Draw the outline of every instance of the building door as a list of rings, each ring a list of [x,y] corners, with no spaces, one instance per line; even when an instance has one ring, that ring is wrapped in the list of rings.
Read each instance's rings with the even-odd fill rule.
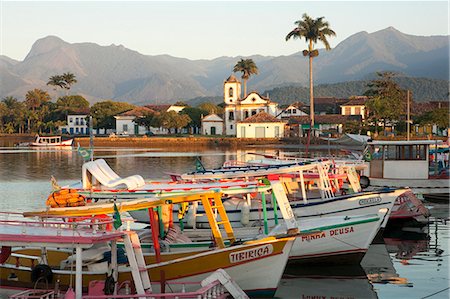
[[[246,137],[246,130],[244,129],[246,129],[243,125],[241,128],[241,136],[239,137],[244,138]]]
[[[139,135],[139,126],[140,125],[136,124],[134,126],[134,133],[135,135]]]
[[[277,126],[275,128],[275,136],[273,137],[278,137],[276,138],[280,137],[280,128],[281,127]]]
[[[211,129],[211,135],[216,135],[216,127],[212,126]]]
[[[255,130],[255,137],[258,138],[265,138],[265,127],[256,127]]]

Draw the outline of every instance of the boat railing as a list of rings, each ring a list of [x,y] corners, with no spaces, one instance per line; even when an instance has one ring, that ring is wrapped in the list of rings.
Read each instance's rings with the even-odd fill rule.
[[[26,234],[26,231],[35,227],[39,227],[52,228],[59,230],[83,230],[95,232],[99,231],[110,230],[115,220],[111,219],[92,217],[65,217],[60,220],[25,220],[22,218],[18,218],[22,215],[21,213],[7,212],[0,212],[0,225],[18,226],[22,227],[22,232]],[[126,219],[127,226],[129,226],[128,222],[132,220]]]
[[[176,282],[166,283],[167,286],[174,285],[176,284],[181,286],[181,291],[177,292],[169,293],[148,293],[144,295],[142,294],[128,294],[106,295],[86,295],[81,298],[86,299],[126,298],[146,298],[153,299],[162,298],[166,299],[177,298],[228,298],[228,293],[225,287],[219,280],[216,280],[202,287],[200,282]],[[201,287],[195,291],[186,291],[186,285],[197,285]]]

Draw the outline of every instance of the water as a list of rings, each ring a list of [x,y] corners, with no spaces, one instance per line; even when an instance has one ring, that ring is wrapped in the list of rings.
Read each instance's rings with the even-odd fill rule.
[[[372,244],[361,265],[349,267],[310,267],[288,266],[276,294],[277,298],[300,298],[304,299],[321,298],[429,298],[433,299],[449,298],[449,235],[450,229],[448,204],[428,204],[432,214],[430,222],[425,228],[406,231],[393,230],[385,234],[383,244]],[[0,211],[25,211],[44,208],[46,199],[51,190],[50,179],[53,175],[61,186],[80,180],[83,161],[76,151],[64,150],[34,150],[3,147],[0,151]],[[243,155],[245,151],[214,149],[200,151],[156,148],[150,149],[132,149],[100,148],[95,151],[96,157],[103,157],[117,173],[123,176],[138,174],[151,179],[168,179],[167,173],[181,173],[194,170],[196,157],[200,156],[205,168],[219,167],[223,162]],[[278,154],[276,150],[265,149],[265,153]],[[7,298],[4,292],[0,298]],[[250,153],[257,150],[249,148]]]

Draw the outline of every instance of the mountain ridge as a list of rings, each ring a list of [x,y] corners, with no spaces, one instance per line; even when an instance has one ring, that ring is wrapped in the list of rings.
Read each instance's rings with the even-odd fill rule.
[[[56,36],[50,35],[36,41],[23,61],[19,61],[0,55],[0,97],[15,96],[19,99],[23,99],[27,90],[41,88],[48,91],[54,97],[62,94],[46,86],[49,76],[66,72],[73,72],[79,82],[72,87],[71,93],[84,94],[91,103],[108,99],[133,103],[172,102],[201,97],[214,97],[222,94],[223,82],[232,72],[233,67],[242,56],[222,56],[210,60],[206,59],[192,60],[163,54],[159,55],[145,55],[120,45],[101,46],[92,42],[69,43]],[[377,71],[392,71],[413,77],[422,77],[448,80],[449,50],[448,36],[418,36],[405,34],[392,27],[370,33],[362,31],[349,36],[329,52],[319,48],[320,54],[313,62],[314,80],[315,85],[362,80]],[[248,82],[248,91],[262,91],[284,86],[295,85],[307,86],[309,78],[308,62],[300,51],[290,55],[274,56],[264,56],[260,55],[244,56],[254,60],[259,69],[259,74],[252,76]]]

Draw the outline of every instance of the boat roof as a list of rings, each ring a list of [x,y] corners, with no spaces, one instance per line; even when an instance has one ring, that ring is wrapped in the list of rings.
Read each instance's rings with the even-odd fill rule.
[[[72,248],[78,246],[87,248],[92,246],[93,244],[106,242],[119,239],[125,233],[118,231],[96,231],[92,229],[81,229],[75,225],[74,228],[62,227],[63,223],[53,226],[47,222],[46,226],[42,226],[44,222],[11,220],[7,221],[2,220],[0,223],[0,243],[3,246],[25,246],[36,245],[53,246],[65,248]]]
[[[403,140],[399,140],[395,141],[391,140],[375,140],[367,143],[370,145],[428,145],[441,144],[443,140],[408,140],[410,141]]]

